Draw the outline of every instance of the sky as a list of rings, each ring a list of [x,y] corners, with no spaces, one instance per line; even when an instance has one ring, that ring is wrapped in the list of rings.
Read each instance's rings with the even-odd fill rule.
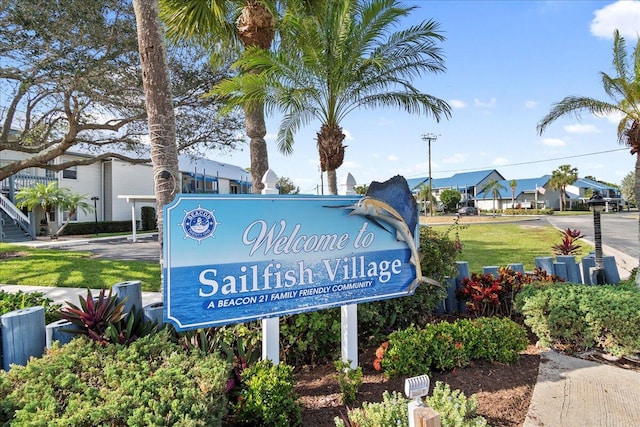
[[[438,75],[427,75],[413,83],[423,91],[447,101],[453,109],[451,118],[438,123],[431,117],[412,115],[396,109],[359,110],[352,113],[342,122],[347,145],[344,163],[337,171],[339,186],[350,172],[358,184],[385,180],[399,174],[408,179],[428,176],[428,144],[422,137],[430,133],[438,138],[431,143],[432,178],[446,178],[460,172],[496,169],[507,179],[534,178],[550,173],[561,165],[568,164],[578,169],[579,176],[593,176],[599,180],[617,184],[634,168],[635,159],[626,148],[618,143],[616,127],[619,117],[595,117],[587,113],[557,120],[540,136],[535,127],[555,103],[570,95],[586,96],[608,101],[600,80],[600,72],[613,73],[612,59],[613,33],[616,27],[626,39],[628,48],[633,49],[640,33],[640,1],[471,1],[408,1],[404,4],[418,6],[403,26],[433,18],[447,39],[441,45],[445,58],[446,72]],[[277,151],[275,136],[282,116],[277,114],[267,118],[267,139],[270,167],[279,177],[289,177],[305,194],[320,194],[321,177],[315,138],[321,124],[315,122],[297,132],[292,156],[284,156]],[[248,144],[243,150],[227,155],[216,155],[215,159],[244,167],[250,167]]]

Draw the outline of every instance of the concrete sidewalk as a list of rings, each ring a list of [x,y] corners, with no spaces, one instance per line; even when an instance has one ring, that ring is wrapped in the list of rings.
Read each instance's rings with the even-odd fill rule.
[[[529,411],[523,427],[640,427],[640,372],[633,371],[568,356],[551,351],[541,353],[540,368]]]

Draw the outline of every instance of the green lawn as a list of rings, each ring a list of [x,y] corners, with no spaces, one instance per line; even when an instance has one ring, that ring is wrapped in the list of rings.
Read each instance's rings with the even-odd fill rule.
[[[482,266],[505,266],[510,263],[522,263],[527,271],[535,269],[535,257],[544,256],[553,256],[552,245],[560,243],[562,239],[561,233],[551,226],[534,226],[504,223],[502,224],[470,224],[459,228],[458,233],[463,247],[460,261],[468,261],[470,272],[482,272]],[[592,245],[582,242],[580,251],[577,261],[594,249]],[[434,226],[434,229],[442,232],[447,230],[448,226]]]
[[[141,281],[143,291],[158,291],[160,287],[160,270],[159,263],[136,261],[120,261],[92,258],[91,253],[45,249],[37,249],[0,243],[0,283],[5,284],[39,286],[73,287],[97,289],[110,287],[115,284],[123,281],[136,280]],[[17,254],[21,256],[10,256],[5,258],[4,254]]]
[[[135,261],[117,261],[93,258],[89,252],[80,252],[43,249],[37,249],[0,243],[0,283],[4,284],[90,288],[95,289],[108,288],[117,283],[129,280],[141,280],[143,291],[158,291],[160,287],[160,269],[158,263]],[[561,242],[561,235],[559,231],[550,226],[532,226],[504,223],[500,224],[471,224],[459,227],[458,231],[463,248],[460,260],[469,262],[470,272],[481,272],[483,266],[495,265],[504,266],[510,263],[523,263],[526,270],[533,270],[535,256],[553,256],[551,246]],[[578,260],[594,248],[582,242],[582,251]],[[3,257],[3,253],[18,253],[22,256]],[[444,231],[450,226],[433,226],[436,230]]]

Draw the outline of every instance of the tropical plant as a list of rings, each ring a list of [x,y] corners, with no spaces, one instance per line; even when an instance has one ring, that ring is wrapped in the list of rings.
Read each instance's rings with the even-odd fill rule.
[[[560,191],[560,210],[563,211],[566,206],[566,187],[574,183],[578,177],[578,172],[577,168],[573,168],[569,165],[561,165],[559,168],[553,171],[549,183],[552,189]]]
[[[492,178],[483,188],[481,191],[484,195],[485,199],[487,194],[491,194],[493,201],[493,208],[494,214],[496,211],[496,202],[500,195],[501,191],[505,191],[506,189],[500,182]]]
[[[261,50],[269,50],[275,35],[276,19],[274,13],[275,0],[160,0],[160,15],[166,26],[168,39],[176,43],[185,41],[202,45],[212,50],[212,61],[219,62],[237,57],[242,49],[253,48]],[[251,172],[254,192],[258,193],[263,189],[262,179],[268,168],[268,152],[265,140],[266,128],[263,103],[258,101],[237,104],[244,109],[246,134],[250,139]],[[251,74],[257,71],[247,68],[244,72]],[[240,13],[236,13],[239,7]]]
[[[68,189],[58,187],[57,182],[53,181],[48,184],[37,183],[30,187],[23,187],[16,195],[17,206],[32,211],[38,206],[44,211],[47,224],[48,234],[53,239],[57,238],[63,229],[66,227],[77,211],[79,209],[86,213],[93,212],[93,206],[86,202],[87,195],[75,194]],[[51,224],[51,212],[59,207],[67,212],[67,218],[63,225],[54,233]]]
[[[551,111],[537,124],[537,133],[542,134],[551,123],[561,117],[574,115],[578,117],[581,112],[599,115],[607,115],[618,114],[622,116],[618,123],[617,132],[618,142],[629,147],[631,154],[636,156],[635,183],[634,189],[636,200],[640,200],[640,105],[637,101],[640,97],[640,37],[637,41],[632,54],[628,55],[625,40],[616,29],[614,33],[613,54],[613,65],[615,72],[613,76],[601,71],[602,85],[610,100],[606,101],[584,96],[569,96],[552,106]],[[636,283],[640,288],[640,275],[636,273]],[[638,223],[640,229],[640,217]]]
[[[581,246],[576,243],[578,240],[584,237],[579,230],[571,230],[569,227],[565,230],[561,230],[562,239],[561,243],[553,245],[552,248],[556,255],[578,255]]]
[[[514,209],[515,209],[515,201],[517,186],[518,185],[516,180],[514,179],[512,179],[509,184],[509,185],[511,189],[512,199],[512,203],[511,208]]]
[[[427,215],[428,208],[434,203],[436,202],[436,199],[432,192],[430,185],[424,183],[420,185],[417,198],[423,202],[424,214]]]
[[[450,117],[451,109],[446,102],[432,95],[420,92],[412,83],[415,77],[425,73],[440,73],[445,69],[437,43],[444,39],[435,20],[425,21],[401,31],[393,32],[393,28],[416,8],[406,7],[394,0],[337,0],[314,3],[312,15],[305,11],[306,1],[290,1],[282,20],[280,48],[275,52],[268,52],[263,49],[248,49],[235,65],[240,72],[238,76],[222,82],[215,88],[214,93],[228,97],[233,105],[264,102],[268,112],[279,110],[285,113],[277,137],[278,149],[287,155],[292,152],[296,130],[316,119],[320,124],[317,141],[321,170],[327,173],[330,194],[337,194],[336,169],[343,163],[345,151],[343,130],[341,124],[348,114],[357,108],[399,107],[410,113],[430,114],[438,121],[443,117]]]
[[[286,177],[281,177],[276,184],[276,188],[277,188],[280,194],[300,194],[300,188],[294,184],[292,180]]]
[[[351,359],[347,362],[340,360],[333,362],[337,372],[333,377],[337,381],[341,391],[342,399],[342,404],[350,404],[355,401],[358,391],[363,381],[363,377],[362,368],[359,366],[354,369],[351,366]]]

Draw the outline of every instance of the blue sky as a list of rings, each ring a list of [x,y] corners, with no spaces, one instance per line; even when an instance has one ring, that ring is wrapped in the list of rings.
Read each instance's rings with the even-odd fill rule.
[[[576,95],[607,99],[600,81],[600,71],[612,73],[612,33],[617,27],[625,38],[629,48],[633,48],[640,33],[640,1],[415,1],[406,3],[418,6],[406,23],[435,19],[447,39],[441,44],[448,70],[443,74],[426,76],[415,84],[424,91],[447,101],[453,108],[452,118],[438,123],[429,117],[408,114],[403,111],[386,109],[356,111],[344,120],[346,153],[344,164],[337,171],[339,185],[350,172],[359,184],[385,180],[399,173],[409,179],[428,175],[427,143],[421,137],[428,132],[439,136],[432,144],[432,177],[441,179],[463,171],[498,169],[506,179],[531,178],[549,174],[564,163],[578,168],[580,176],[592,175],[601,180],[617,183],[634,168],[635,159],[616,139],[616,118],[599,117],[583,114],[580,120],[572,117],[555,121],[541,137],[536,132],[536,125],[554,103],[569,95]],[[319,164],[315,139],[320,123],[313,123],[296,134],[293,156],[284,156],[278,153],[275,143],[280,114],[268,118],[267,126],[270,167],[280,176],[287,176],[306,193],[316,193],[320,184]],[[217,159],[245,167],[250,165],[248,148]]]

